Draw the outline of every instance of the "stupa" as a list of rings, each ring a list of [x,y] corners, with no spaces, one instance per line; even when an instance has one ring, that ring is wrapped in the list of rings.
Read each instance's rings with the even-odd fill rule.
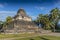
[[[32,21],[31,17],[29,17],[26,13],[24,9],[19,9],[17,13],[13,18],[13,22],[8,25],[11,26],[6,29],[9,29],[5,31],[7,32],[14,33],[12,32],[16,33],[29,32],[34,32],[38,31],[38,26],[33,22]],[[11,27],[11,28],[10,29],[10,27]]]

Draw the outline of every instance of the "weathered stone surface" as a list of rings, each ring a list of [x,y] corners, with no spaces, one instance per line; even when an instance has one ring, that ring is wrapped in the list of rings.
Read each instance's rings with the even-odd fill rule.
[[[15,33],[18,32],[16,33],[25,32],[34,32],[38,31],[38,29],[37,25],[33,22],[32,23],[32,19],[28,16],[27,16],[25,11],[23,10],[25,9],[19,9],[17,13],[18,14],[14,16],[16,17],[12,18],[15,19],[11,22],[13,23],[8,24],[8,28],[6,30],[7,34],[9,31],[10,33],[15,32]],[[8,31],[8,29],[9,29],[9,30]]]

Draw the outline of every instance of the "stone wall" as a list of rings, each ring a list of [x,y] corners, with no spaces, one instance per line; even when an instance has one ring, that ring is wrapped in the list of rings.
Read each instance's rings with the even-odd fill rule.
[[[7,33],[12,33],[16,32],[14,33],[18,32],[16,33],[27,32],[34,32],[38,31],[38,27],[36,26],[37,25],[32,22],[30,22],[19,20],[21,21],[17,20],[13,21],[15,22],[10,23],[5,31]]]

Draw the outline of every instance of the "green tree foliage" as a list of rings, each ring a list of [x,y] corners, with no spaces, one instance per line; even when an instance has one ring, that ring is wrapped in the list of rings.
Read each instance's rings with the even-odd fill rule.
[[[55,31],[55,27],[57,27],[57,24],[59,20],[59,14],[60,14],[60,10],[58,8],[52,9],[50,12],[51,14],[50,14],[50,20],[52,23],[51,23],[53,26],[52,27],[54,28],[54,31]],[[52,24],[53,23],[53,24]],[[53,24],[54,24],[54,25]]]
[[[44,29],[50,29],[50,25],[49,27],[50,23],[49,18],[48,19],[48,14],[44,15],[40,14],[39,15],[37,19],[39,19],[37,21],[42,24]]]
[[[6,19],[6,23],[8,23],[12,22],[12,17],[10,16],[9,15]]]
[[[56,8],[51,10],[49,16],[48,14],[42,15],[44,14],[39,14],[39,15],[36,22],[40,23],[41,24],[42,24],[44,29],[51,29],[51,26],[54,30],[60,18],[60,10],[57,8]]]

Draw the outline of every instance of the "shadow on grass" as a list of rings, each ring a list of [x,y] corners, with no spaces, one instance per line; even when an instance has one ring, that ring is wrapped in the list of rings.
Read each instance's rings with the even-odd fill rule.
[[[34,40],[32,37],[30,40]]]
[[[42,37],[40,37],[40,39],[45,40],[49,40],[49,39]]]

